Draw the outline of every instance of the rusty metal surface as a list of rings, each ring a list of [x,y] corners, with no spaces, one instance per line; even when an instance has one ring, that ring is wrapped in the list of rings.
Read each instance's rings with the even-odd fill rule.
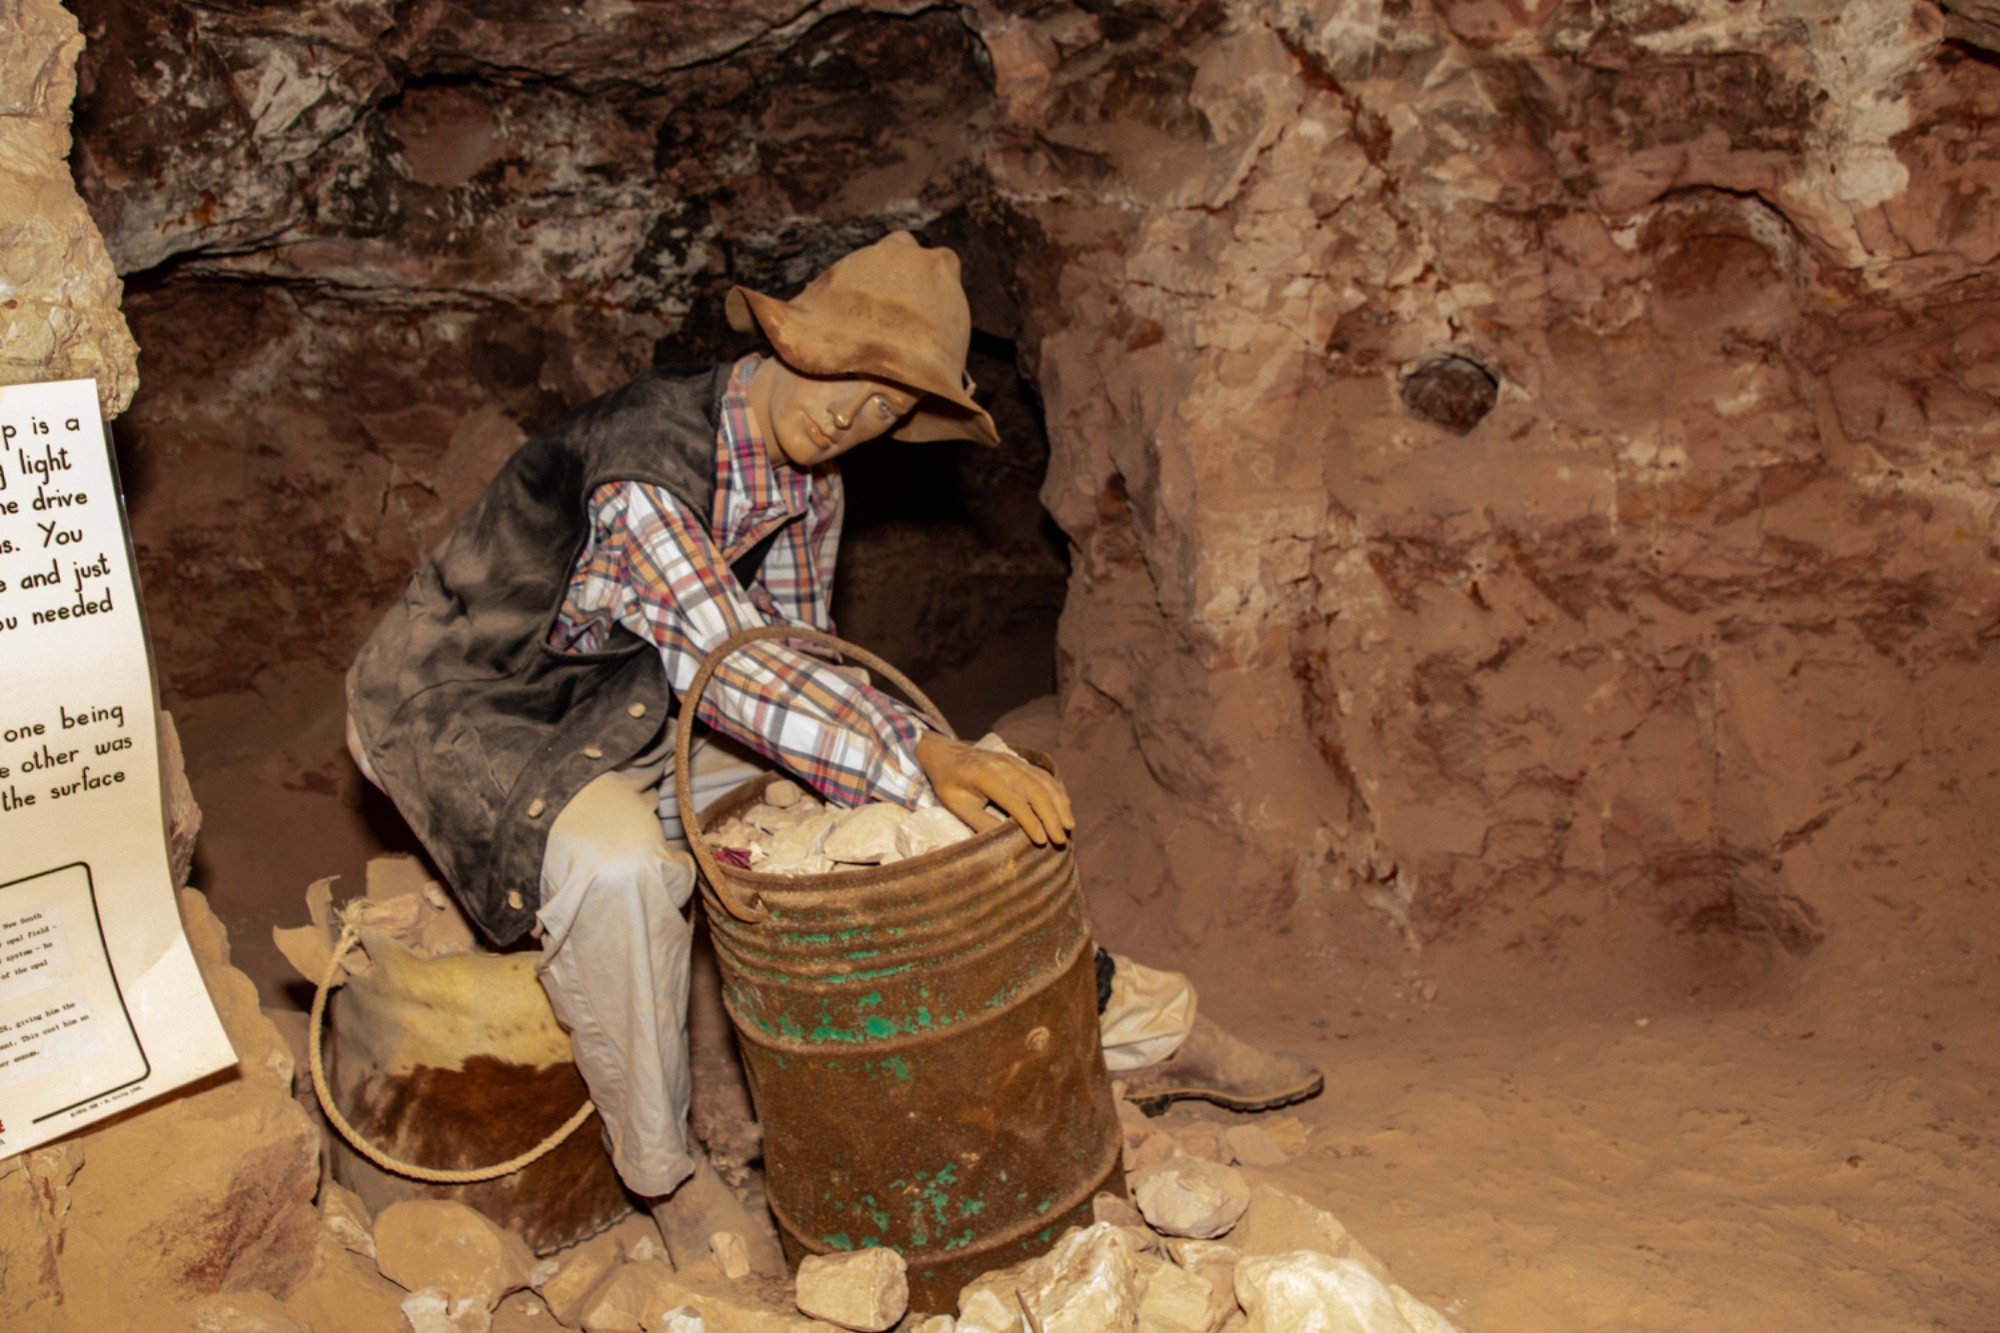
[[[761,922],[736,919],[706,881],[702,889],[731,1014],[765,1133],[769,1196],[790,1257],[877,1245],[896,1247],[909,1263],[914,1309],[950,1311],[965,1280],[1044,1251],[1069,1224],[1089,1222],[1090,1198],[1100,1190],[1123,1193],[1119,1132],[1098,1036],[1092,948],[1073,859],[1066,848],[1036,847],[1012,822],[959,844],[891,866],[792,878],[727,871],[769,911]],[[702,827],[754,804],[768,779],[758,779],[710,806]]]

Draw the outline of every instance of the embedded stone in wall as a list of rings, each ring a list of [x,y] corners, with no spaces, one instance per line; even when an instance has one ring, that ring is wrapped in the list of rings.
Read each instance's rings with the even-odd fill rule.
[[[1470,358],[1460,355],[1446,355],[1426,361],[1403,380],[1400,390],[1403,400],[1413,413],[1458,435],[1466,434],[1492,410],[1499,386],[1491,373]]]

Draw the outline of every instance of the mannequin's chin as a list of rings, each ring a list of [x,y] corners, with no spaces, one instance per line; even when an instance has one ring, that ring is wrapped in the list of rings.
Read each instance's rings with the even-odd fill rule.
[[[819,447],[808,438],[785,439],[781,437],[779,441],[779,450],[790,465],[803,470],[810,469],[824,461],[827,451]]]

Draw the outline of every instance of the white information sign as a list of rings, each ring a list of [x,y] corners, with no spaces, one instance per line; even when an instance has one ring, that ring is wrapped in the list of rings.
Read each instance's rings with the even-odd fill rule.
[[[162,809],[153,681],[119,496],[91,380],[0,387],[0,1157],[18,1153],[236,1062],[182,932],[171,884]]]

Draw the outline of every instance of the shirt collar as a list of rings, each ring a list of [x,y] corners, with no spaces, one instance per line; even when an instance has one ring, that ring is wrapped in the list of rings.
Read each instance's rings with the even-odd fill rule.
[[[757,525],[772,518],[805,513],[815,484],[813,475],[799,468],[773,464],[768,439],[758,430],[754,414],[749,410],[748,383],[765,358],[753,353],[736,362],[723,396],[717,455],[717,484],[713,518],[718,540],[725,546],[732,543],[729,519],[736,516],[742,526]]]

